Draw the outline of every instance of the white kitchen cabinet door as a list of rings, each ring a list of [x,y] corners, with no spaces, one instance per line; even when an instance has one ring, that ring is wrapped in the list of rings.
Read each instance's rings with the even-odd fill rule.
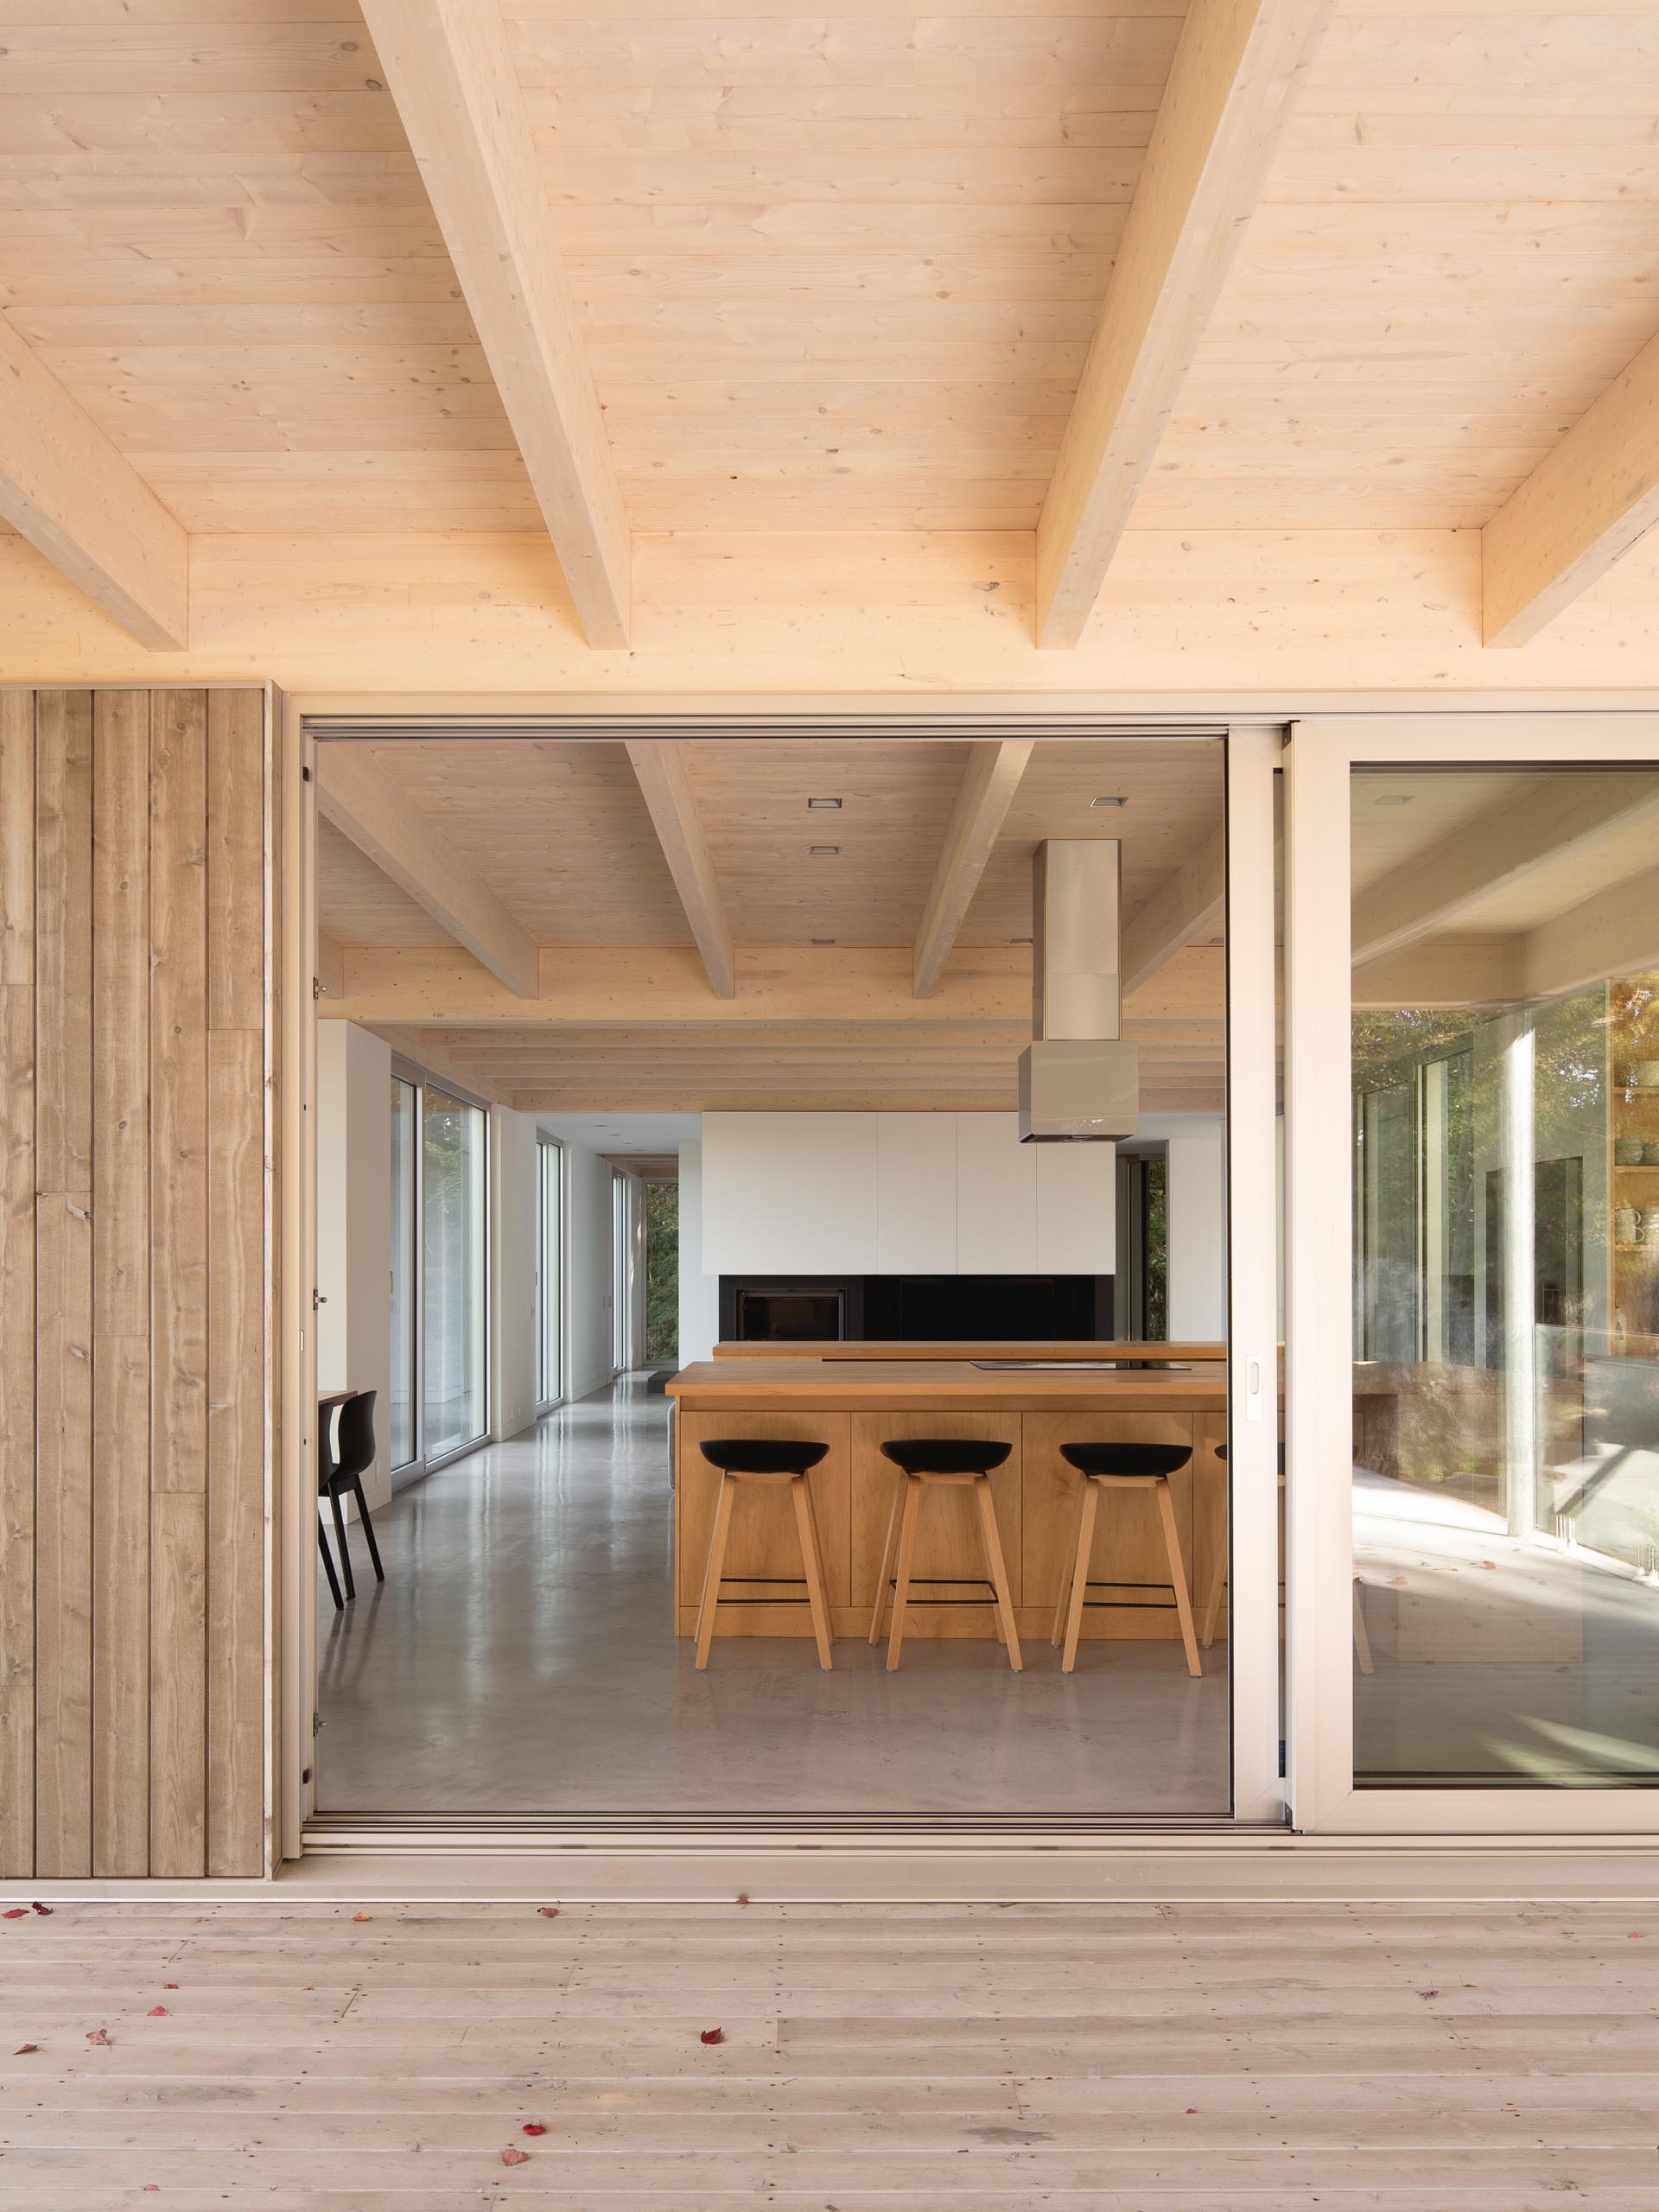
[[[944,1113],[883,1113],[877,1116],[878,1205],[877,1271],[884,1274],[955,1273],[957,1266],[957,1117]]]
[[[709,1274],[834,1274],[874,1272],[877,1263],[877,1117],[873,1114],[704,1114],[703,1118],[703,1268]]]
[[[958,1115],[957,1119],[957,1270],[964,1274],[1031,1273],[1036,1269],[1036,1153],[1041,1148],[1020,1143],[1016,1114]]]
[[[1116,1274],[1116,1145],[1103,1142],[1052,1143],[1031,1147],[1036,1156],[1036,1265],[1039,1273],[1072,1274]]]

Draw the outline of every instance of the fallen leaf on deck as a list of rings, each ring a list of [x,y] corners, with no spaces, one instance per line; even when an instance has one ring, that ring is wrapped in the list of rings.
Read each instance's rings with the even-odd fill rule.
[[[50,1916],[55,1909],[40,1902],[33,1902],[31,1909],[35,1914],[40,1916]]]
[[[3,1916],[6,1919],[12,1920],[27,1916],[28,1908],[22,1906],[4,1910]]]
[[[1402,1574],[1398,1574],[1389,1578],[1390,1586],[1402,1587],[1407,1586],[1407,1577]]]
[[[544,2135],[547,2131],[545,2124],[538,2121],[533,2121],[524,2124],[521,2132],[528,2136],[537,2137]]]
[[[86,2033],[86,2039],[91,2045],[104,2046],[110,2044],[110,2037],[105,2029],[100,2028]]]
[[[738,1893],[735,1901],[739,1906],[747,1906],[752,1902],[748,1893]]]
[[[721,2044],[725,2039],[722,2028],[716,2027],[701,2031],[700,2037],[701,2043],[706,2045],[715,2045]]]
[[[1482,1569],[1491,1571],[1497,1571],[1497,1561],[1488,1559],[1484,1559],[1477,1562],[1478,1567]]]
[[[34,2043],[26,2042],[18,2047],[14,2055],[19,2056],[34,2054],[39,2050],[39,2045]]]
[[[158,2005],[149,2010],[146,2016],[152,2018],[170,2017],[167,2007]]]
[[[512,2145],[503,2149],[500,2154],[502,2164],[511,2167],[527,2161],[530,2154]]]
[[[557,1906],[544,1905],[537,1909],[539,1916],[550,1919],[559,1916],[560,1910]]]
[[[366,1912],[359,1910],[353,1915],[353,1921],[359,1923],[371,1922],[373,1916]]]
[[[165,1982],[163,1985],[164,1989],[170,1990],[176,1990],[180,1986],[174,1982]]]

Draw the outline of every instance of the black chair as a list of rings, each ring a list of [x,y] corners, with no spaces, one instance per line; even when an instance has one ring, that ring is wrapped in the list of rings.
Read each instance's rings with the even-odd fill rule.
[[[900,1471],[889,1518],[868,1640],[877,1644],[890,1591],[893,1601],[887,1666],[890,1672],[899,1666],[913,1581],[919,1580],[931,1586],[968,1587],[989,1596],[931,1598],[920,1602],[949,1605],[990,1603],[998,1637],[1004,1643],[1012,1671],[1022,1671],[1022,1660],[1008,1576],[999,1536],[988,1474],[1009,1457],[1010,1444],[987,1439],[937,1437],[891,1440],[881,1444],[881,1451]],[[984,1577],[913,1576],[912,1564],[922,1497],[935,1486],[969,1488],[974,1496],[988,1574]]]
[[[810,1440],[751,1438],[702,1441],[702,1454],[721,1473],[696,1631],[696,1668],[706,1670],[721,1602],[805,1604],[809,1606],[821,1669],[831,1669],[833,1630],[808,1475],[829,1454],[829,1444]],[[799,1577],[764,1574],[728,1577],[723,1570],[736,1491],[745,1484],[789,1489],[804,1573]],[[767,1594],[742,1599],[725,1595],[727,1584],[760,1585]],[[801,1586],[803,1599],[777,1599],[773,1593],[778,1586]]]
[[[1060,1455],[1083,1476],[1067,1560],[1061,1578],[1050,1643],[1063,1647],[1062,1672],[1074,1669],[1084,1605],[1136,1607],[1153,1602],[1142,1597],[1090,1599],[1090,1586],[1136,1591],[1169,1591],[1178,1615],[1189,1674],[1196,1678],[1202,1671],[1169,1479],[1187,1465],[1192,1456],[1190,1446],[1133,1442],[1084,1442],[1060,1446]],[[1160,1520],[1169,1572],[1166,1583],[1099,1582],[1089,1575],[1098,1498],[1104,1491],[1147,1492],[1154,1498]]]
[[[355,1392],[340,1404],[338,1417],[338,1440],[333,1451],[329,1448],[326,1422],[320,1440],[319,1503],[325,1496],[330,1501],[347,1600],[356,1597],[342,1506],[347,1493],[354,1498],[378,1582],[386,1580],[362,1483],[362,1474],[373,1465],[376,1456],[374,1415],[376,1391]],[[330,1562],[329,1578],[338,1607],[341,1603]],[[327,1549],[325,1537],[322,1548],[327,1560]]]

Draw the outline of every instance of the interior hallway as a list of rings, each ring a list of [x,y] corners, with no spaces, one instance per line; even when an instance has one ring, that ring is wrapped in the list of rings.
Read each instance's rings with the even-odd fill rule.
[[[1205,1654],[1205,1678],[1192,1681],[1173,1643],[1085,1644],[1077,1673],[1066,1678],[1045,1639],[1027,1643],[1025,1673],[1013,1676],[995,1642],[911,1639],[895,1676],[861,1637],[837,1641],[832,1674],[819,1671],[808,1639],[722,1639],[704,1675],[670,1630],[671,1509],[666,1403],[633,1376],[412,1485],[374,1516],[388,1580],[378,1588],[355,1535],[359,1599],[337,1615],[320,1580],[319,1808],[358,1812],[849,1812],[1225,1814],[1228,1707],[1225,1643]]]

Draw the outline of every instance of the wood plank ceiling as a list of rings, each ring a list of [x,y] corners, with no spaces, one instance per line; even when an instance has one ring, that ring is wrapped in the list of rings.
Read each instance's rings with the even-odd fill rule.
[[[1659,164],[1652,147],[1658,16],[1648,6],[1567,10],[1556,0],[1334,0],[1334,5],[1167,0],[937,0],[922,14],[858,0],[813,13],[786,0],[504,1],[514,116],[539,167],[575,324],[576,367],[595,391],[629,531],[1034,531],[1182,41],[1243,26],[1280,39],[1294,97],[1237,114],[1253,64],[1243,51],[1229,79],[1240,206],[1194,202],[1191,219],[1243,238],[1158,392],[1135,454],[1137,531],[1481,528],[1582,423],[1580,445],[1506,520],[1494,640],[1529,635],[1640,533],[1659,479],[1659,431],[1618,392],[1659,325]],[[0,67],[0,311],[10,330],[188,532],[537,532],[546,527],[480,333],[468,210],[430,202],[393,94],[423,130],[402,59],[391,86],[353,0],[8,0]],[[1596,487],[1555,540],[1548,486],[1562,475]],[[95,549],[61,555],[88,590],[102,574]],[[454,17],[448,0],[411,0],[408,21]],[[36,531],[22,492],[3,510]],[[1629,465],[1608,476],[1608,436]]]

